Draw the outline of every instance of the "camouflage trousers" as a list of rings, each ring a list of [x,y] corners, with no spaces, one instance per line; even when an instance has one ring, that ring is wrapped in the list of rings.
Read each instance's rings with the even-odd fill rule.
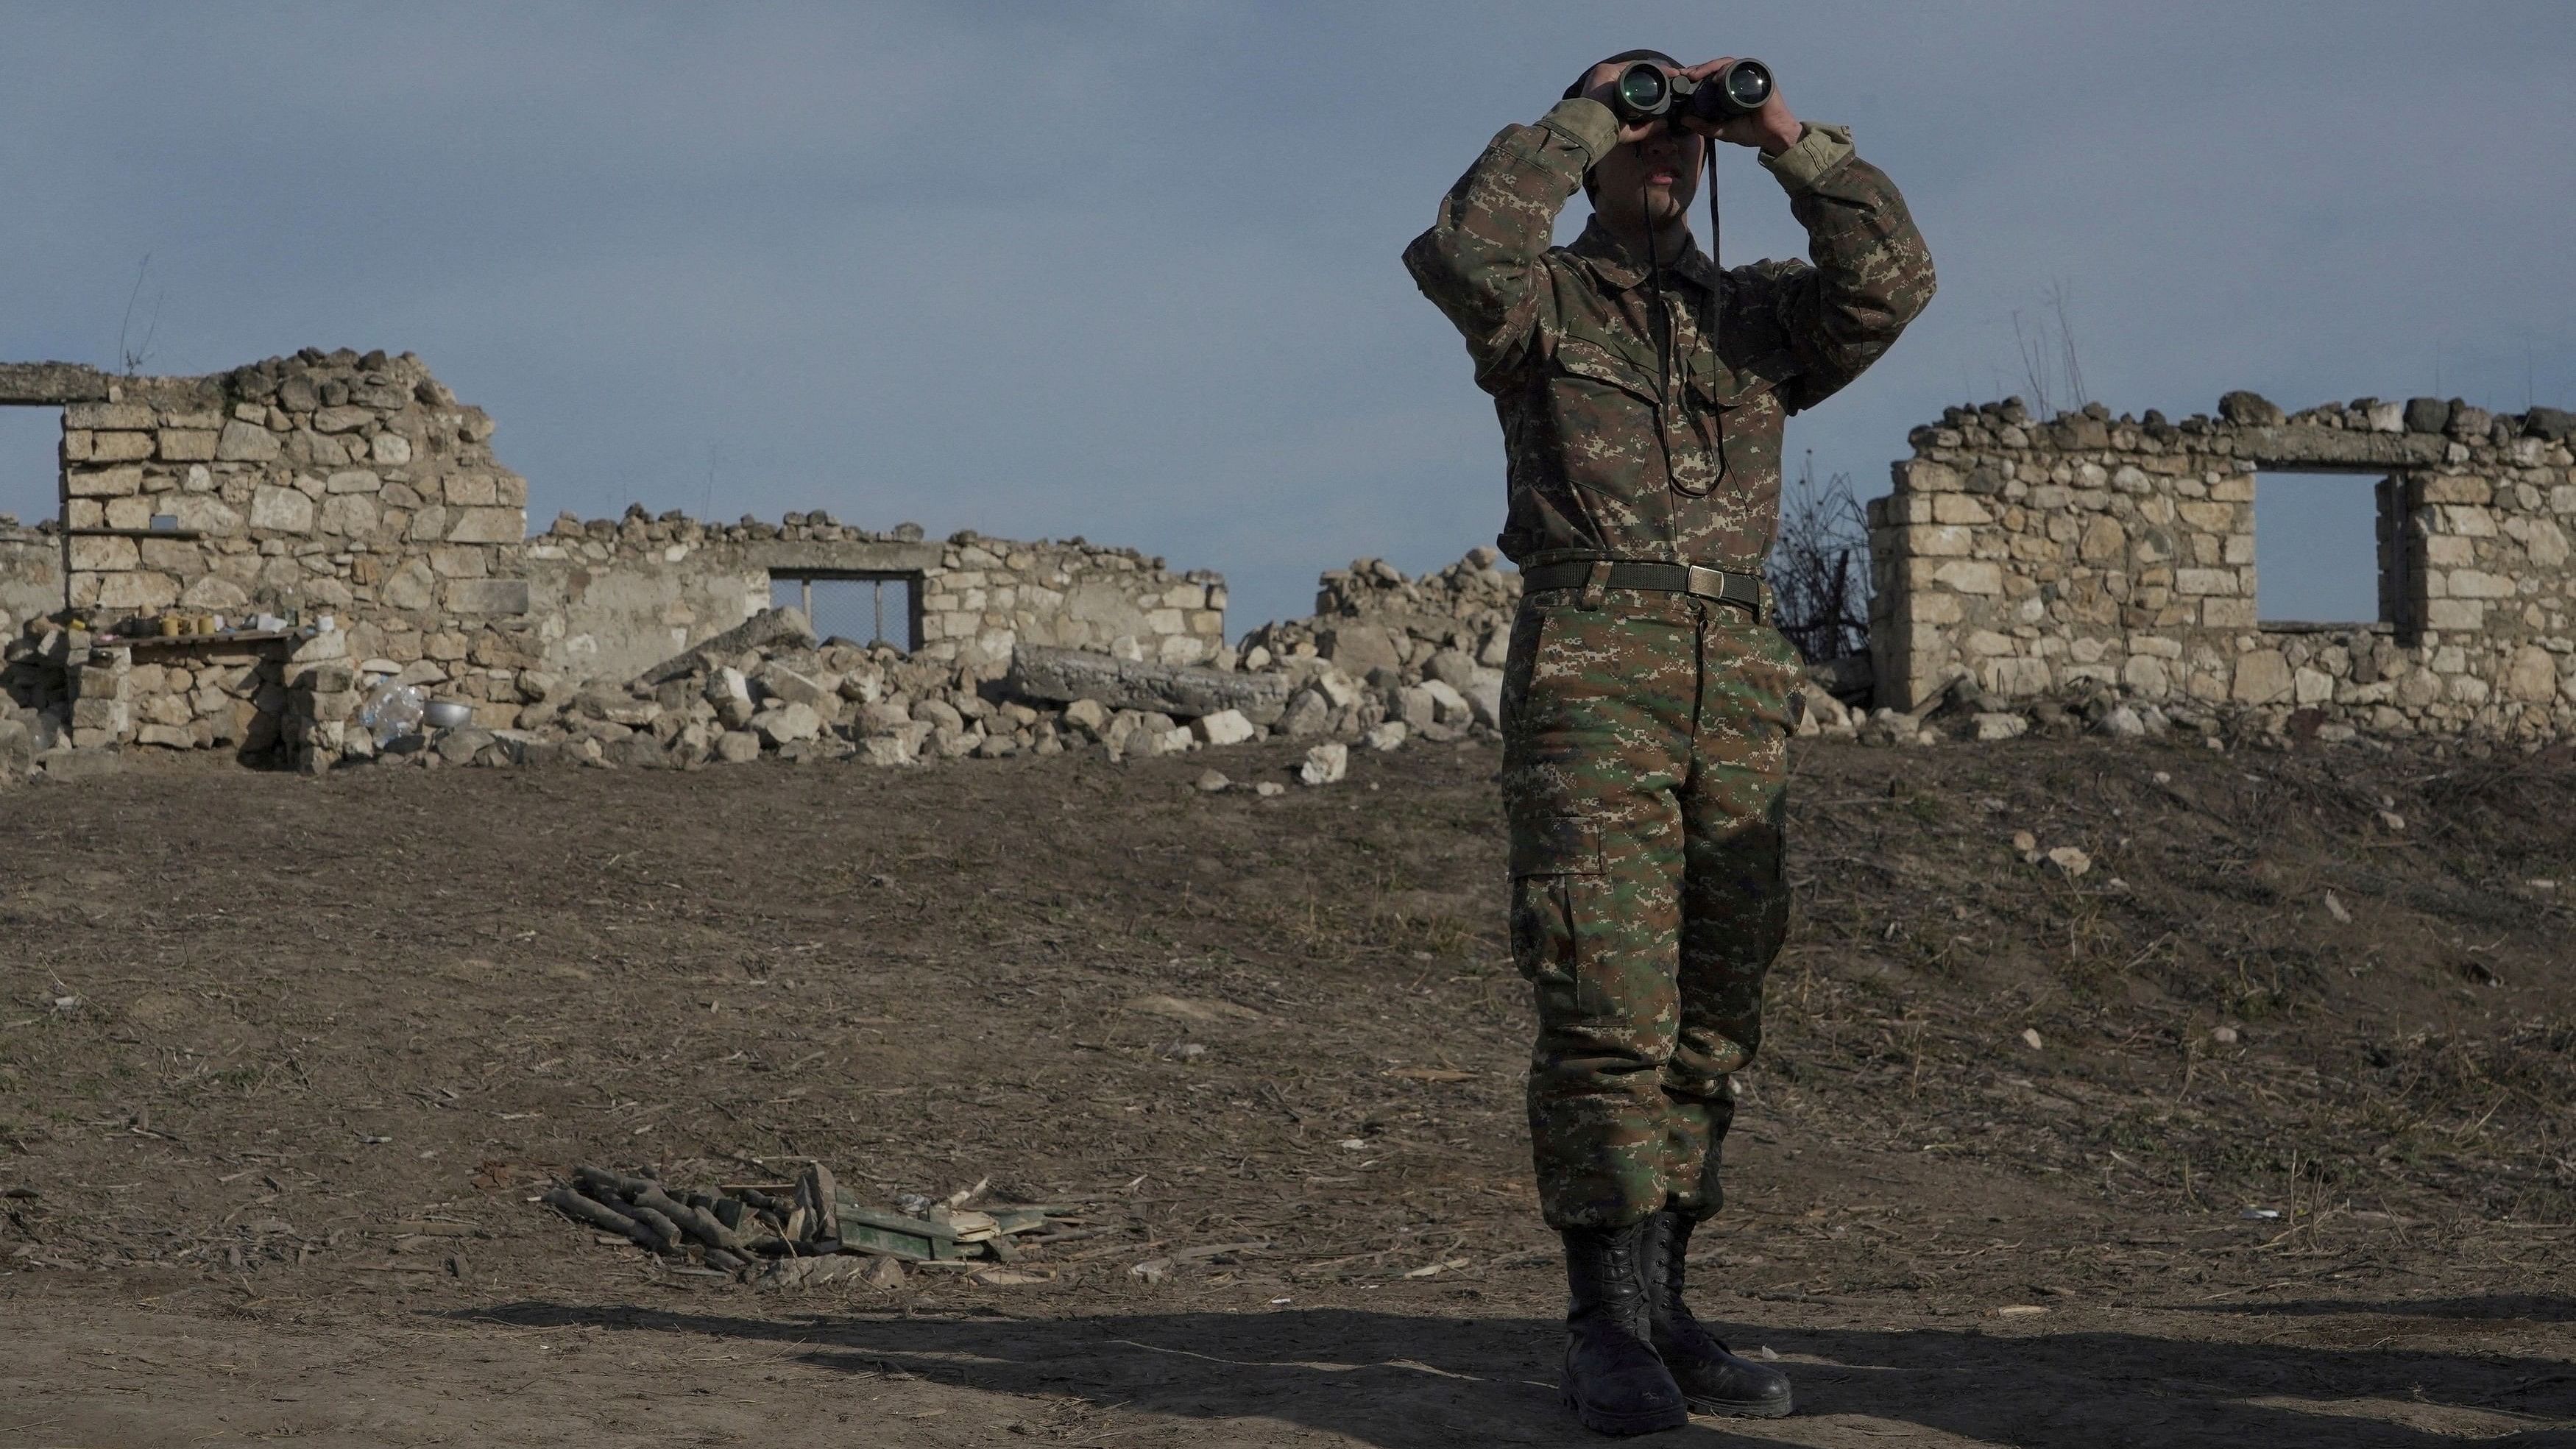
[[[1511,831],[1511,944],[1517,968],[1533,985],[1538,1026],[1526,1093],[1540,1199],[1551,1227],[1624,1226],[1669,1205],[1701,1217],[1718,1210],[1721,1142],[1733,1112],[1726,1076],[1749,1064],[1759,1044],[1763,980],[1785,937],[1784,804],[1789,693],[1798,678],[1797,659],[1779,633],[1734,606],[1671,593],[1609,589],[1590,598],[1571,588],[1530,594],[1515,621],[1505,683],[1503,792]]]

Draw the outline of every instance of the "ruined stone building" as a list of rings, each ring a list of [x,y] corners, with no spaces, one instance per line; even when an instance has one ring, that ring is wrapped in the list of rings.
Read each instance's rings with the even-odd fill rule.
[[[1224,583],[1212,573],[1177,574],[1132,550],[1069,542],[927,541],[915,527],[872,533],[817,513],[727,526],[673,515],[584,522],[567,516],[531,538],[525,481],[495,459],[492,418],[455,398],[414,356],[309,350],[205,377],[135,379],[60,364],[0,365],[0,405],[61,409],[60,517],[0,531],[0,636],[6,636],[8,708],[40,747],[121,745],[332,752],[366,687],[412,682],[471,706],[478,725],[509,727],[525,708],[599,679],[623,680],[781,600],[807,606],[825,630],[998,674],[1017,643],[1067,645],[1181,666],[1216,661],[1224,651]]]
[[[1893,465],[1894,491],[1869,505],[1874,576],[1872,643],[1879,704],[1912,710],[1963,677],[2003,703],[2106,689],[2181,711],[2250,713],[2331,733],[2454,734],[2525,740],[2562,737],[2576,727],[2576,568],[2570,568],[2569,530],[2576,529],[2576,416],[2546,408],[2501,415],[2457,400],[2359,401],[2290,414],[2242,391],[2222,398],[2219,417],[2115,419],[2099,404],[2043,422],[2013,403],[1955,410],[1911,435],[1913,455]],[[2258,472],[2346,474],[2377,501],[2377,556],[2351,562],[2377,574],[2378,617],[2351,621],[2264,620],[2257,615],[2254,514]]]

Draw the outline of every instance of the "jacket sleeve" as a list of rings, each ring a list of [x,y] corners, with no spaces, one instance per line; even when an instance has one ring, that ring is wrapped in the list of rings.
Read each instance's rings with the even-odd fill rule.
[[[1618,141],[1613,112],[1595,100],[1576,98],[1559,103],[1536,124],[1502,130],[1443,199],[1435,224],[1406,247],[1403,260],[1419,287],[1462,333],[1480,385],[1488,388],[1529,358],[1552,287],[1544,257],[1552,242],[1554,221],[1588,169]]]
[[[1848,129],[1809,123],[1800,141],[1783,154],[1761,158],[1791,196],[1792,213],[1810,234],[1810,264],[1765,264],[1729,273],[1730,282],[1753,306],[1768,306],[1797,359],[1798,377],[1783,393],[1792,412],[1806,409],[1842,388],[1885,352],[1932,298],[1936,282],[1928,249],[1901,195],[1884,173],[1856,156]]]

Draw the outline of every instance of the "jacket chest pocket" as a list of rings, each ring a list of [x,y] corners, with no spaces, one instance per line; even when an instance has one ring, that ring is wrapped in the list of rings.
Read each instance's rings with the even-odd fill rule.
[[[1577,487],[1623,500],[1633,500],[1660,480],[1665,468],[1659,440],[1660,416],[1670,410],[1659,407],[1657,381],[1651,366],[1641,366],[1625,355],[1583,338],[1565,337],[1555,343],[1546,382],[1553,431],[1567,480]]]

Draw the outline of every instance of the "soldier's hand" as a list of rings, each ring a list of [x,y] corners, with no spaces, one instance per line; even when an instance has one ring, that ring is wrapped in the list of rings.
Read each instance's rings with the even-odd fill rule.
[[[1614,84],[1618,76],[1627,69],[1628,63],[1605,61],[1595,66],[1585,77],[1582,95],[1610,107],[1615,117],[1620,113],[1613,102]],[[1620,123],[1617,140],[1621,144],[1634,144],[1644,140],[1663,127],[1661,119],[1651,119],[1642,123]]]
[[[1803,134],[1803,126],[1789,110],[1776,84],[1766,103],[1756,111],[1715,125],[1684,115],[1680,124],[1694,133],[1758,149],[1775,156],[1795,145]],[[1687,68],[1683,73],[1695,82],[1706,80],[1734,61],[1735,57],[1724,57]]]

